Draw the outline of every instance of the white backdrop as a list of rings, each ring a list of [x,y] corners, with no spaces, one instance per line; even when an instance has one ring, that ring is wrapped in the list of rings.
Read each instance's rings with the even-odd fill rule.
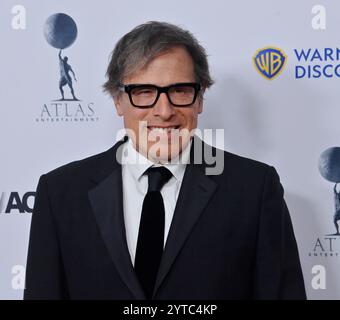
[[[318,50],[322,53],[326,47],[336,51],[339,40],[340,21],[337,14],[340,10],[340,2],[328,0],[316,3],[310,0],[286,1],[260,0],[256,1],[196,0],[189,1],[177,0],[168,1],[146,0],[142,1],[20,0],[0,0],[0,84],[0,133],[2,145],[0,163],[0,299],[22,299],[25,267],[31,214],[34,198],[30,193],[34,191],[40,175],[60,165],[98,153],[109,148],[116,141],[116,134],[123,123],[117,116],[111,99],[103,94],[101,89],[110,53],[118,39],[138,24],[151,20],[168,21],[190,30],[207,50],[213,77],[216,82],[206,95],[204,110],[199,119],[199,128],[225,128],[225,150],[274,165],[279,172],[292,218],[301,258],[308,299],[340,299],[340,237],[326,235],[335,233],[332,218],[334,211],[333,184],[323,179],[318,170],[318,158],[327,147],[339,146],[340,129],[339,82],[338,75],[296,79],[295,70],[297,65],[336,65],[340,63],[336,56],[325,61],[315,58],[308,62],[299,62],[294,50]],[[64,13],[72,17],[77,24],[78,36],[73,45],[63,51],[76,74],[78,81],[73,85],[80,104],[67,101],[67,114],[64,104],[59,105],[57,115],[54,103],[60,96],[58,85],[59,77],[58,50],[48,44],[43,35],[45,20],[54,13]],[[279,76],[272,80],[267,80],[255,69],[252,59],[256,51],[267,46],[279,47],[287,56],[287,63]],[[65,96],[70,96],[69,90],[65,86]]]

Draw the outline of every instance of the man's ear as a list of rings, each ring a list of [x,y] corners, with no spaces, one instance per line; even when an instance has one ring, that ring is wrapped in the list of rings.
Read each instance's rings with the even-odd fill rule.
[[[123,116],[123,111],[122,100],[121,102],[122,98],[121,96],[119,93],[113,97],[114,102],[117,112],[117,113],[119,116]]]
[[[203,103],[204,97],[203,97],[205,89],[204,88],[200,94],[199,93],[198,102],[198,114],[202,113],[203,109]]]

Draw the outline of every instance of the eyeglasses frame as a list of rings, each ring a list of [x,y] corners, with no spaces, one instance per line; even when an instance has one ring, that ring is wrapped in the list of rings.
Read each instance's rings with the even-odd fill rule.
[[[130,102],[134,107],[145,109],[154,107],[154,106],[157,102],[161,93],[165,93],[166,94],[169,101],[173,106],[178,107],[189,107],[193,105],[194,104],[201,89],[201,85],[198,83],[178,83],[172,84],[168,86],[163,86],[163,87],[152,84],[131,84],[125,85],[121,82],[118,86],[119,90],[128,94]],[[158,89],[157,90],[157,95],[155,100],[154,103],[146,106],[139,106],[133,103],[131,92],[134,89],[142,86],[146,86],[154,88]],[[194,88],[195,92],[192,103],[183,105],[175,104],[171,101],[171,99],[169,95],[169,90],[174,87],[178,87],[179,86],[190,86]]]

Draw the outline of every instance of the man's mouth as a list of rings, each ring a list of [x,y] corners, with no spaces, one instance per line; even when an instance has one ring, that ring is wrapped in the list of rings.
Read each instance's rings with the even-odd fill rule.
[[[178,126],[147,126],[148,130],[155,132],[164,133],[169,133],[173,130],[179,129],[180,127],[180,125],[176,125]]]

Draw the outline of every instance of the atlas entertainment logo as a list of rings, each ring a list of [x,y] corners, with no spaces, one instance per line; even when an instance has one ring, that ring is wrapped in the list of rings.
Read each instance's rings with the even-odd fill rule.
[[[332,235],[340,236],[339,229],[338,221],[340,220],[340,191],[338,191],[338,185],[340,182],[340,147],[332,147],[325,150],[321,155],[319,159],[319,163],[318,165],[320,174],[329,182],[334,183],[333,191],[334,203],[334,207],[333,222],[335,229],[336,233]]]
[[[313,256],[336,257],[340,256],[340,251],[339,253],[340,245],[340,234],[339,230],[340,212],[340,192],[339,188],[340,178],[340,147],[330,147],[322,152],[319,158],[318,164],[318,168],[321,175],[324,179],[333,184],[334,184],[330,191],[333,193],[333,198],[334,202],[333,207],[333,212],[329,212],[329,216],[332,216],[332,224],[334,225],[335,233],[326,234],[325,236],[319,237],[316,240],[313,247],[313,252],[309,252],[309,256]]]
[[[72,66],[75,57],[71,58],[65,54],[64,50],[74,44],[78,34],[78,29],[76,23],[73,18],[66,14],[62,13],[55,13],[48,17],[43,28],[43,33],[46,41],[51,47],[58,50],[56,53],[56,60],[50,63],[58,63],[59,71],[59,82],[57,74],[51,83],[56,89],[56,95],[60,96],[47,103],[44,103],[40,113],[40,116],[36,118],[36,122],[79,122],[98,121],[99,119],[95,113],[95,107],[93,102],[85,102],[79,99],[77,92],[78,80],[76,76],[76,71]]]
[[[256,70],[267,80],[271,80],[277,77],[283,70],[285,66],[287,58],[286,54],[281,49],[270,46],[257,50],[253,57],[253,63]]]

